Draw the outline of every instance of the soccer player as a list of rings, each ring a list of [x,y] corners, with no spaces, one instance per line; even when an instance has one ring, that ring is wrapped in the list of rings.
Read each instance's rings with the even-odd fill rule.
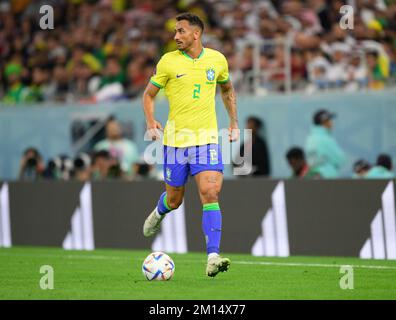
[[[143,103],[148,132],[152,140],[161,139],[162,125],[154,118],[154,98],[160,89],[164,88],[169,101],[169,116],[164,132],[163,142],[164,146],[164,174],[166,191],[160,196],[157,206],[147,218],[143,227],[143,232],[146,237],[154,235],[160,228],[160,224],[166,214],[179,207],[182,203],[187,179],[190,174],[194,177],[198,187],[200,199],[203,205],[202,228],[205,236],[208,258],[206,273],[209,277],[214,277],[220,272],[227,271],[230,265],[230,259],[219,256],[222,221],[222,216],[218,201],[218,196],[222,186],[223,176],[223,167],[222,158],[218,142],[218,135],[215,102],[216,84],[220,84],[222,98],[230,119],[229,129],[229,138],[231,142],[237,140],[239,136],[235,93],[229,77],[227,61],[223,54],[215,50],[203,47],[201,39],[204,28],[203,23],[198,16],[188,13],[184,13],[176,17],[175,39],[178,50],[164,54],[158,63],[155,71],[143,94]]]

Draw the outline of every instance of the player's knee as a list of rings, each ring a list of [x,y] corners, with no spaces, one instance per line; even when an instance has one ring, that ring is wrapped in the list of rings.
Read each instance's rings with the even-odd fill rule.
[[[182,201],[182,199],[178,198],[174,197],[176,198],[169,197],[167,200],[168,205],[172,210],[176,209],[181,205]]]
[[[213,203],[218,202],[218,197],[219,191],[215,188],[209,188],[201,191],[201,195],[205,203]]]

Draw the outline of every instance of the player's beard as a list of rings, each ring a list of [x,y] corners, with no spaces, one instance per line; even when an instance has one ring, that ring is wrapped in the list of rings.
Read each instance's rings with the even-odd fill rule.
[[[182,41],[184,42],[176,43],[177,44],[177,48],[180,50],[185,51],[191,47],[193,43],[193,41]]]

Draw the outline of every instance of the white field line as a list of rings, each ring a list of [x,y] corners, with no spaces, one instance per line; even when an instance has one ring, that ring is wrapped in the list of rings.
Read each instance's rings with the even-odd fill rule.
[[[266,265],[270,266],[303,267],[320,267],[329,268],[333,267],[335,268],[339,268],[342,266],[350,266],[354,268],[375,269],[387,269],[396,270],[396,266],[369,265],[337,264],[330,264],[308,263],[300,263],[278,262],[274,262],[266,261],[268,262],[260,261],[232,261],[230,262],[234,264],[255,265]]]
[[[282,267],[307,267],[330,268],[339,268],[342,266],[350,266],[354,268],[371,269],[381,269],[396,270],[396,266],[374,265],[370,265],[338,264],[307,263],[289,262],[260,261],[253,261],[235,260],[230,261],[232,264],[249,265],[277,266]],[[143,257],[141,260],[140,258],[130,259],[125,256],[82,255],[74,255],[70,254],[66,255],[60,255],[25,253],[12,253],[0,252],[0,256],[12,256],[42,258],[59,258],[89,260],[130,260],[143,261]],[[192,263],[197,262],[204,263],[207,261],[202,259],[196,260],[184,260],[185,262]]]

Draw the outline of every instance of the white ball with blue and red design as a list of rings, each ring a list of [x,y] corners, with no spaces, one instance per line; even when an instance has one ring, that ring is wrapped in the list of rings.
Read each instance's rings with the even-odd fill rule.
[[[175,269],[175,265],[172,259],[166,254],[162,252],[153,252],[148,255],[144,261],[142,266],[142,270],[144,275],[146,279],[150,281],[154,280],[158,280],[163,281],[171,279],[174,273]]]

